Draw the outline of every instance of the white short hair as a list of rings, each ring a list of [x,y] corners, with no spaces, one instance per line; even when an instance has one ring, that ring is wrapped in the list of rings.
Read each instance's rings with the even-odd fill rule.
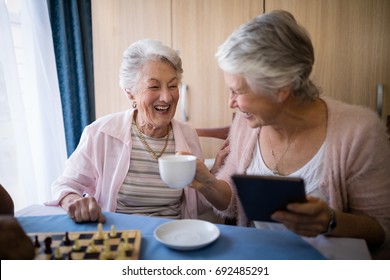
[[[251,89],[257,92],[260,91],[265,94],[273,95],[279,90],[291,85],[294,95],[304,100],[312,100],[319,96],[319,90],[309,79],[314,61],[314,51],[310,37],[306,30],[298,24],[294,18],[289,12],[283,11],[272,11],[272,12],[260,15],[242,25],[234,32],[230,36],[218,49],[216,56],[220,67],[223,71],[240,75],[246,80]]]
[[[178,52],[169,47],[164,45],[159,41],[151,39],[144,39],[135,42],[126,49],[123,54],[123,58],[120,69],[119,82],[121,88],[128,89],[132,92],[135,92],[137,83],[139,78],[139,72],[144,64],[150,61],[163,61],[169,63],[176,71],[179,84],[181,83],[182,75],[183,71],[182,66],[182,62]]]

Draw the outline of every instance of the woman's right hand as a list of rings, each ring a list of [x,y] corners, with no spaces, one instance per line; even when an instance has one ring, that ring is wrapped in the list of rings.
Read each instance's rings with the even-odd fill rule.
[[[94,197],[81,197],[77,194],[71,193],[64,197],[61,201],[61,205],[68,213],[69,217],[78,223],[89,222],[95,222],[104,223],[106,219],[102,212],[101,208]]]
[[[195,177],[190,187],[199,190],[205,183],[210,181],[210,179],[214,179],[215,177],[216,176],[212,175],[207,167],[204,163],[204,162],[198,159],[196,161],[196,170]],[[182,155],[192,155],[191,153],[183,151],[179,151],[175,154]]]
[[[229,139],[226,139],[220,149],[216,156],[214,164],[210,171],[212,174],[216,174],[220,168],[224,165],[226,157],[227,157],[230,151]]]
[[[203,161],[197,159],[195,177],[190,186],[192,188],[202,193],[210,203],[214,205],[217,209],[222,210],[226,209],[228,207],[231,200],[232,193],[230,187],[225,181],[219,180],[210,171]],[[178,152],[178,154],[190,154],[185,152]]]

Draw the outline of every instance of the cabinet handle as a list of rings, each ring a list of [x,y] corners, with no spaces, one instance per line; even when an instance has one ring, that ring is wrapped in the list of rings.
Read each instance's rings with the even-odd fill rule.
[[[382,115],[383,98],[383,85],[380,81],[377,85],[377,112],[380,118]]]
[[[190,118],[188,118],[186,109],[187,107],[187,90],[188,86],[186,84],[182,84],[180,92],[181,94],[181,98],[182,116],[182,120],[186,122]]]

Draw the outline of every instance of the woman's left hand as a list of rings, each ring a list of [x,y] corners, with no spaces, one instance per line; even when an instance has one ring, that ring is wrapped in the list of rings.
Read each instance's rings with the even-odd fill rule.
[[[287,211],[277,211],[271,216],[274,220],[283,224],[289,229],[294,232],[300,235],[308,237],[314,237],[326,231],[330,219],[329,208],[326,202],[314,197],[307,197],[307,202],[303,203],[291,203],[287,205]]]
[[[230,152],[230,146],[229,139],[226,139],[220,149],[215,158],[215,161],[212,168],[211,167],[210,171],[212,174],[216,174],[220,168],[224,165],[226,157],[227,157]]]

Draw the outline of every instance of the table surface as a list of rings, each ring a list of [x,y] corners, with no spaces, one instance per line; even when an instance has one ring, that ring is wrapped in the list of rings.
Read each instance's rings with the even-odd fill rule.
[[[349,243],[347,247],[339,244],[333,247],[328,244],[329,239],[324,238],[313,243],[289,231],[267,231],[254,228],[249,228],[216,224],[220,231],[220,236],[215,242],[203,248],[191,251],[181,251],[170,249],[156,240],[153,234],[155,229],[160,225],[173,220],[151,217],[105,212],[106,221],[103,225],[103,229],[108,232],[114,224],[117,230],[134,229],[141,230],[142,235],[140,259],[147,260],[200,260],[236,260],[240,259],[251,260],[303,260],[314,259],[319,260],[328,258],[351,259],[370,259],[368,251],[362,250],[359,242]],[[42,232],[66,232],[96,231],[97,223],[76,223],[67,216],[61,208],[41,206],[33,206],[16,213],[17,218],[23,228],[27,233]],[[321,254],[315,247],[321,250],[317,243],[321,243],[327,248],[332,248],[332,252],[325,251]],[[348,254],[344,253],[347,249]],[[358,252],[356,248],[360,248]]]

